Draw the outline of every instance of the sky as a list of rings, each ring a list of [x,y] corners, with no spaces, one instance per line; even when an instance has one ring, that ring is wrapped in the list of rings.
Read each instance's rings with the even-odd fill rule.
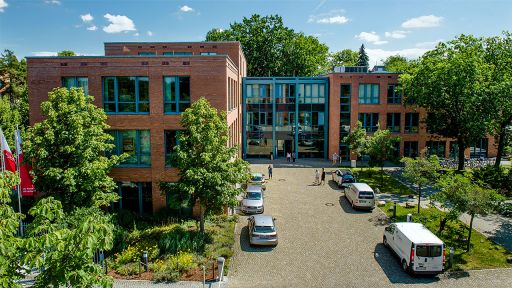
[[[227,29],[230,23],[237,22],[254,14],[266,15],[277,14],[283,17],[284,24],[296,31],[315,36],[323,43],[327,44],[331,52],[347,49],[357,50],[363,43],[370,58],[370,65],[379,64],[388,56],[397,54],[414,59],[433,47],[440,41],[448,41],[460,34],[472,34],[476,36],[495,36],[506,30],[512,31],[512,0],[386,0],[299,0],[295,1],[265,0],[238,0],[222,1],[204,0],[200,1],[144,0],[0,0],[0,50],[11,49],[18,57],[55,55],[58,51],[71,50],[80,55],[103,55],[103,42],[147,42],[202,41],[209,30],[213,28]]]

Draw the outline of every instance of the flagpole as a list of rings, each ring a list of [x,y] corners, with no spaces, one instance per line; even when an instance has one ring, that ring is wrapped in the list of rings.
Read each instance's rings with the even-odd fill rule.
[[[19,162],[20,146],[19,140],[20,132],[18,129],[18,126],[16,126],[16,129],[14,133],[15,139],[16,153],[16,157],[17,167],[18,177],[20,177],[20,180],[17,186],[18,194],[18,205],[20,215],[22,213],[21,206],[21,172],[20,174],[21,163]],[[23,230],[23,223],[21,218],[20,221],[20,234],[23,238],[24,231]]]
[[[1,165],[2,170],[0,171],[4,172],[5,170],[4,151],[3,142],[3,140],[2,142],[0,138],[0,143]],[[3,132],[1,128],[0,127],[0,131],[3,136]]]

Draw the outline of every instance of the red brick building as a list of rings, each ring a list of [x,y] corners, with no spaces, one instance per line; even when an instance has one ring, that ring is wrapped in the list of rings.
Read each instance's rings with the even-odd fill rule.
[[[49,91],[57,87],[83,87],[88,94],[94,96],[96,105],[105,109],[112,134],[115,138],[116,154],[127,153],[131,156],[121,165],[113,169],[111,174],[118,183],[121,196],[120,206],[141,213],[150,213],[164,207],[166,202],[165,195],[161,195],[158,184],[162,181],[174,181],[178,180],[177,169],[172,167],[170,159],[172,148],[176,143],[176,131],[180,130],[180,113],[201,97],[205,97],[218,110],[226,112],[230,138],[228,145],[240,145],[242,140],[241,129],[241,82],[246,73],[246,61],[239,42],[190,42],[185,43],[105,43],[105,56],[41,57],[28,57],[29,113],[31,125],[42,120],[40,104],[47,99]]]

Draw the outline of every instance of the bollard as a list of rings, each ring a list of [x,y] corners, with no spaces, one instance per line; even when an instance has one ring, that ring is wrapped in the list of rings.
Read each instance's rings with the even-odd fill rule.
[[[413,222],[412,219],[412,214],[410,213],[408,214],[407,215],[407,222]]]
[[[393,218],[396,218],[396,213],[397,205],[396,207],[397,202],[395,199],[394,203],[393,214]]]
[[[453,263],[454,249],[454,247],[450,247],[449,258],[449,267],[452,267]]]
[[[223,271],[225,260],[225,258],[223,257],[219,257],[217,258],[218,270],[218,275],[219,281],[223,281]]]
[[[148,272],[148,253],[149,252],[145,251],[143,253],[143,259],[144,271],[147,272]]]

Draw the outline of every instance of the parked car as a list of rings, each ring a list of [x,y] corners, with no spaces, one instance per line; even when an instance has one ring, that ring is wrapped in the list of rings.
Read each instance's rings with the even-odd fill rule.
[[[356,178],[355,177],[350,170],[341,170],[339,169],[331,173],[332,175],[332,180],[337,183],[338,187],[344,186],[344,184],[350,183],[354,183],[356,182]]]
[[[261,185],[265,183],[264,174],[260,173],[251,173],[250,185],[251,184],[257,184]]]
[[[348,201],[354,209],[358,208],[371,210],[375,208],[375,196],[374,192],[370,186],[365,183],[351,183],[345,191],[345,196]]]
[[[263,194],[261,187],[257,187],[253,185],[249,185],[240,206],[240,211],[246,214],[261,213],[265,212],[264,211]]]
[[[446,254],[444,244],[440,239],[424,226],[420,223],[406,222],[404,223],[394,223],[385,228],[383,239],[383,244],[391,249],[399,258],[401,263],[402,269],[406,272],[413,274],[437,274],[442,273],[445,262]]]
[[[264,245],[277,246],[278,240],[277,229],[275,225],[275,218],[269,215],[255,215],[248,218],[248,227],[249,241],[250,245]]]

